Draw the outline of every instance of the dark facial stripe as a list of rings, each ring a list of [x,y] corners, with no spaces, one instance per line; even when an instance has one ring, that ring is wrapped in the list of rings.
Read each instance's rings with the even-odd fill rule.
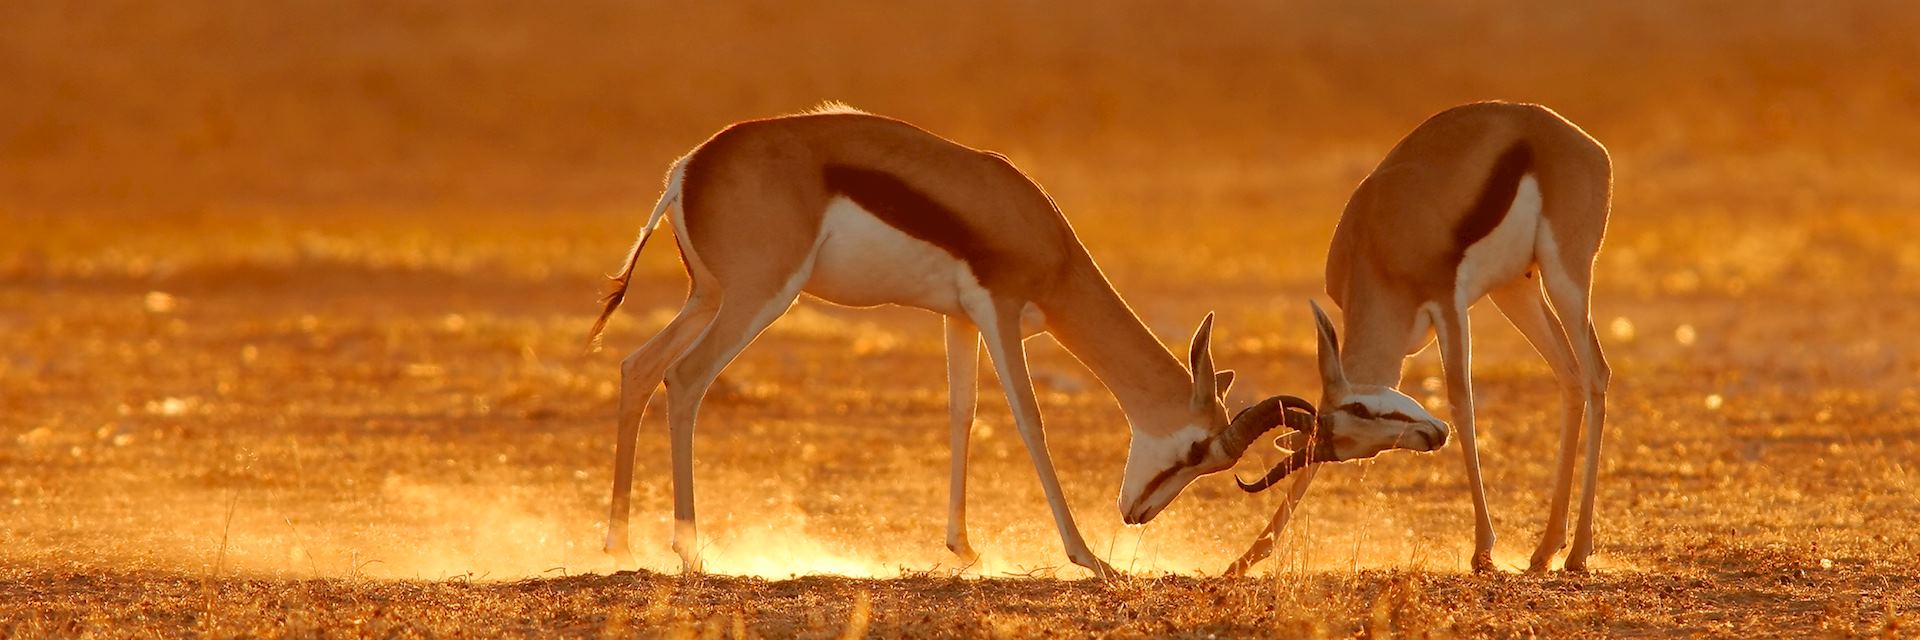
[[[1488,235],[1504,218],[1516,196],[1520,181],[1533,166],[1533,151],[1523,140],[1502,153],[1496,161],[1479,197],[1459,223],[1455,230],[1455,238],[1458,251],[1463,254],[1469,246]]]
[[[1197,465],[1203,460],[1211,444],[1205,440],[1193,443],[1185,456],[1179,463],[1160,472],[1150,479],[1145,485],[1140,495],[1141,500],[1155,494],[1162,484],[1184,469]]]
[[[985,248],[979,236],[963,224],[958,214],[893,174],[868,168],[839,164],[829,164],[824,167],[825,186],[830,192],[847,197],[885,223],[913,237],[935,245],[957,258],[971,262],[983,256]]]
[[[1336,411],[1354,416],[1356,418],[1366,420],[1387,420],[1407,422],[1417,422],[1412,417],[1397,411],[1393,411],[1383,414],[1376,414],[1369,408],[1363,404],[1357,403],[1352,403],[1339,407]]]
[[[1160,472],[1150,479],[1143,488],[1138,498],[1142,500],[1150,498],[1157,492],[1161,485],[1185,468],[1184,466],[1176,465]]]

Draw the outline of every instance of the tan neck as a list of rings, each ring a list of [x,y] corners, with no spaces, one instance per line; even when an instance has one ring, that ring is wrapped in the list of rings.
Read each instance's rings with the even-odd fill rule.
[[[1401,292],[1393,283],[1371,277],[1362,269],[1355,272],[1343,311],[1343,329],[1340,336],[1342,366],[1350,384],[1397,386],[1400,380],[1411,330],[1415,326],[1416,314],[1421,313],[1417,296]]]
[[[1190,374],[1180,361],[1155,337],[1124,302],[1089,257],[1083,254],[1070,261],[1071,265],[1043,299],[1036,302],[1046,316],[1048,330],[1062,346],[1088,367],[1118,400],[1131,423],[1137,428],[1152,425],[1180,425],[1177,412],[1186,410],[1193,389]]]

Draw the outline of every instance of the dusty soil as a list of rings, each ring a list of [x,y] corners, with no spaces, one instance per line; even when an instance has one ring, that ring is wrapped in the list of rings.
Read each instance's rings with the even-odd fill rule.
[[[802,22],[772,4],[659,15],[620,4],[530,14],[516,6],[208,5],[165,14],[105,3],[83,12],[13,4],[0,10],[0,71],[26,88],[0,104],[0,168],[0,631],[10,635],[185,636],[553,635],[1344,636],[1912,635],[1920,619],[1919,465],[1920,177],[1915,12],[1901,4],[1835,3],[1812,15],[1785,5],[1729,14],[1710,4],[1614,3],[1603,9],[1299,7],[1278,14],[1218,7],[1177,23],[1119,11],[1090,20],[1068,9],[915,7],[890,18],[951,29],[936,46],[911,45],[906,32],[837,25],[867,12],[842,6]],[[1442,106],[1483,96],[1549,101],[1613,147],[1618,165],[1618,204],[1599,267],[1594,312],[1614,368],[1593,574],[1517,575],[1543,525],[1557,406],[1548,370],[1491,308],[1474,314],[1476,392],[1502,574],[1466,573],[1472,517],[1456,447],[1328,469],[1263,575],[1215,578],[1273,510],[1279,494],[1245,497],[1224,476],[1201,480],[1149,527],[1124,528],[1113,507],[1127,435],[1120,412],[1097,381],[1045,337],[1032,343],[1052,452],[1089,543],[1132,577],[1101,582],[1066,564],[1027,457],[998,396],[984,393],[972,468],[971,533],[983,561],[960,568],[943,547],[947,453],[939,321],[923,312],[802,303],[730,367],[700,416],[696,478],[710,576],[674,576],[665,430],[657,398],[640,442],[634,545],[644,571],[617,575],[602,554],[618,361],[678,309],[685,284],[669,243],[655,244],[600,353],[581,348],[603,274],[617,267],[670,159],[725,122],[842,98],[1008,154],[1048,187],[1118,287],[1158,336],[1177,347],[1207,310],[1218,311],[1217,360],[1241,372],[1231,402],[1316,390],[1307,299],[1319,295],[1323,251],[1345,194],[1403,131]],[[1442,409],[1432,353],[1409,362],[1410,387]],[[863,34],[803,48],[807,27]],[[1241,466],[1247,474],[1278,458],[1263,449]],[[1437,37],[1430,24],[1452,25],[1475,38]]]

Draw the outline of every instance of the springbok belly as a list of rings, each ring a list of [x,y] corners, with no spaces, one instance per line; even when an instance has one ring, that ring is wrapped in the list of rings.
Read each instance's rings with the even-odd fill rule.
[[[804,291],[831,302],[860,308],[892,303],[951,315],[961,315],[959,297],[962,286],[978,286],[964,262],[935,245],[910,236],[889,225],[844,196],[831,200],[825,213],[816,263]]]
[[[1534,263],[1539,229],[1541,220],[1542,196],[1536,176],[1529,174],[1522,177],[1513,201],[1501,222],[1489,233],[1466,249],[1456,275],[1456,303],[1464,307],[1476,302],[1497,286],[1524,276]]]

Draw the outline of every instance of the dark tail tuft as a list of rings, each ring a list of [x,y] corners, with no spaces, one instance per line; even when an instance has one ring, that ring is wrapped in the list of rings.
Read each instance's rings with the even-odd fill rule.
[[[599,300],[603,305],[602,312],[590,329],[586,347],[588,352],[598,351],[601,336],[610,318],[623,302],[640,254],[652,233],[652,228],[643,229],[640,237],[631,250],[623,269],[619,274],[607,276],[610,282],[608,292]]]
[[[605,296],[600,299],[604,309],[589,332],[586,348],[588,352],[598,351],[601,335],[611,316],[623,302],[642,250],[667,213],[680,199],[681,183],[685,165],[690,158],[690,154],[676,161],[669,171],[665,189],[642,228],[638,237],[628,255],[623,268],[617,275],[608,275],[611,284]]]
[[[603,310],[590,329],[586,348],[591,352],[599,349],[601,336],[610,318],[623,302],[628,286],[628,276],[630,272],[617,277],[608,277],[611,283],[608,293],[601,298],[600,302],[604,305]]]

